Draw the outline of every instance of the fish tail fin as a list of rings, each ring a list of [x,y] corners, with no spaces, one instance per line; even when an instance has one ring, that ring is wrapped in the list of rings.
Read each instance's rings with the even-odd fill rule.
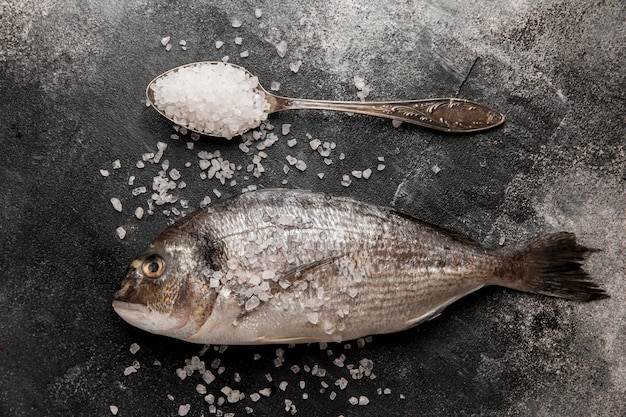
[[[581,267],[581,262],[585,260],[588,255],[597,250],[577,245],[575,233],[562,232],[514,245],[497,250],[502,254],[502,262],[496,274],[499,278],[498,285],[526,292],[535,293],[577,301],[587,301],[601,299],[609,297],[607,293],[597,285]]]

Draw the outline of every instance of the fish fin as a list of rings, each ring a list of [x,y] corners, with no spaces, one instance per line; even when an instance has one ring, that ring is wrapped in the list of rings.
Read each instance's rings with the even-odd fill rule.
[[[276,336],[266,335],[264,336],[260,336],[257,340],[259,344],[289,344],[293,343],[297,344],[304,343],[310,343],[318,340],[310,337],[297,336],[295,337],[282,337]]]
[[[577,301],[587,301],[601,299],[609,297],[607,293],[597,285],[581,267],[581,262],[585,260],[588,255],[597,250],[577,245],[575,233],[561,232],[519,244],[506,247],[499,250],[502,254],[502,261],[496,273],[499,281],[495,284],[526,292],[535,293]]]
[[[341,256],[335,256],[333,257],[325,258],[291,268],[284,272],[280,277],[288,280],[294,278],[299,278],[303,274],[311,271],[318,268],[329,264],[333,262]]]
[[[414,327],[427,321],[433,320],[442,314],[443,310],[451,304],[468,295],[482,288],[484,285],[480,285],[472,289],[447,301],[443,304],[424,314],[420,316],[406,321],[404,326],[407,328]]]

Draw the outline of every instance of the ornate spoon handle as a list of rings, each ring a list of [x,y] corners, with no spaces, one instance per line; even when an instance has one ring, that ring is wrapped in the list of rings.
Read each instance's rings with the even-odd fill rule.
[[[269,113],[285,110],[308,109],[339,111],[363,114],[393,119],[445,132],[462,133],[470,133],[493,128],[502,124],[505,119],[504,115],[481,104],[467,100],[454,98],[440,98],[405,101],[373,102],[350,102],[297,99],[275,96],[268,93],[267,98],[271,105]]]

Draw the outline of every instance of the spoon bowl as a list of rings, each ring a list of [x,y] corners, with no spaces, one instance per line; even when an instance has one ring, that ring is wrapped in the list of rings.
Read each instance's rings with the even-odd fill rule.
[[[183,126],[189,130],[204,135],[230,138],[258,126],[270,114],[278,111],[306,109],[339,111],[362,114],[392,119],[448,133],[470,133],[487,130],[501,125],[505,119],[504,115],[482,104],[459,98],[437,98],[414,100],[371,102],[315,100],[283,97],[270,93],[258,83],[258,79],[244,68],[234,64],[208,61],[187,64],[171,69],[154,78],[145,89],[148,103],[157,110],[160,114],[174,123]],[[174,74],[184,71],[193,71],[204,66],[217,66],[210,69],[225,68],[229,71],[235,71],[251,82],[250,92],[264,101],[262,111],[254,121],[227,132],[217,129],[202,129],[194,127],[191,122],[174,117],[168,111],[168,107],[159,102],[156,92]],[[207,112],[222,110],[222,103],[208,106]],[[215,82],[215,88],[220,88],[221,82]]]

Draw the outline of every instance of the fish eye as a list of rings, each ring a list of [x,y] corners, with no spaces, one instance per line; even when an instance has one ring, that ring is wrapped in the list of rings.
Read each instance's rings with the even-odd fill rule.
[[[160,256],[156,255],[151,255],[150,257],[146,258],[142,264],[141,268],[143,275],[149,278],[159,278],[163,274],[165,269],[165,265],[163,260]]]

